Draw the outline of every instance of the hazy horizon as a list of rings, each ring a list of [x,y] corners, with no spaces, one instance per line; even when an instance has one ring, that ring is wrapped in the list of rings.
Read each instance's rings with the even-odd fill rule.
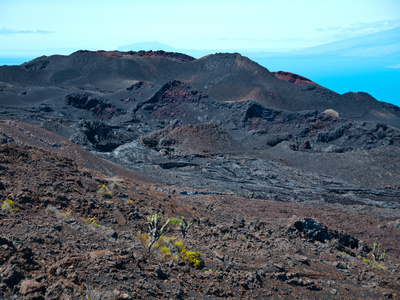
[[[68,55],[77,50],[115,50],[126,45],[156,41],[178,50],[186,49],[188,54],[194,53],[196,58],[215,52],[238,52],[247,56],[272,71],[282,70],[296,73],[306,77],[339,93],[350,91],[361,91],[369,93],[378,100],[400,105],[400,92],[396,91],[397,83],[400,79],[399,61],[387,61],[378,64],[379,57],[372,58],[364,57],[361,64],[358,59],[338,62],[329,60],[325,61],[274,59],[266,56],[266,52],[290,53],[294,51],[368,35],[400,27],[400,0],[355,0],[351,1],[339,0],[332,2],[313,0],[300,1],[294,0],[270,1],[250,0],[245,3],[232,0],[213,1],[209,0],[187,2],[178,0],[142,2],[123,0],[111,2],[89,0],[85,1],[72,0],[67,2],[58,2],[47,0],[30,1],[26,0],[3,0],[0,4],[0,64],[19,64],[40,56],[57,54]],[[342,73],[337,71],[337,67],[343,67]]]
[[[38,50],[43,55],[47,55],[46,51],[53,49],[65,49],[112,50],[124,45],[141,42],[156,41],[181,49],[215,49],[228,50],[261,49],[265,51],[282,51],[305,48],[389,29],[400,26],[400,2],[396,0],[355,0],[351,1],[339,0],[332,2],[313,0],[300,1],[294,0],[271,1],[259,0],[249,0],[245,4],[241,1],[229,0],[214,1],[208,0],[187,2],[178,0],[165,1],[157,0],[149,2],[126,0],[110,2],[89,0],[85,1],[71,0],[67,2],[60,2],[48,0],[3,0],[0,4],[0,56],[18,52],[28,54]]]

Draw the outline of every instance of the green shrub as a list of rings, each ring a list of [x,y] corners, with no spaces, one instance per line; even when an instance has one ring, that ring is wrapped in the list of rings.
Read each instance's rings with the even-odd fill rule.
[[[179,259],[177,258],[180,257],[184,260],[188,261],[193,267],[200,268],[205,263],[201,260],[199,252],[195,252],[187,251],[182,240],[175,237],[168,237],[160,236],[159,239],[152,244],[152,248],[158,250],[159,255],[166,261]],[[139,234],[138,237],[144,245],[148,247],[151,243],[150,241],[149,234]]]
[[[213,270],[211,269],[207,270],[203,273],[208,274],[212,274],[213,272]],[[216,270],[215,273],[216,274],[221,274],[224,272],[220,270],[218,270],[220,271]]]
[[[229,233],[225,233],[223,237],[224,240],[228,240],[230,238],[230,234]]]
[[[97,224],[95,220],[93,219],[95,218],[86,218],[88,219],[84,219],[84,222],[87,224],[99,227],[101,228],[105,226],[98,224]]]
[[[111,199],[112,197],[112,195],[108,188],[104,185],[100,185],[98,186],[99,190],[97,192],[101,197]]]
[[[383,270],[386,270],[387,268],[385,265],[377,263],[372,263],[372,265],[376,268]]]
[[[14,201],[13,201],[9,199],[5,199],[3,203],[1,208],[3,209],[1,210],[6,210],[10,212],[14,212],[18,210],[15,206]]]
[[[180,254],[184,254],[186,252],[186,248],[184,247],[183,242],[182,240],[177,240],[173,242],[173,244],[177,249]]]
[[[172,217],[171,222],[173,225],[177,225],[180,226],[181,232],[184,239],[186,238],[186,235],[189,229],[193,223],[192,221],[187,222],[185,218],[183,217],[179,218],[173,218]]]
[[[193,267],[200,268],[201,266],[200,254],[201,253],[197,252],[186,251],[182,256],[182,258],[190,263]]]
[[[161,251],[163,255],[165,260],[167,261],[170,260],[171,256],[171,252],[169,248],[167,246],[163,246],[160,248],[160,252]]]
[[[372,254],[374,261],[383,261],[385,258],[386,252],[384,249],[382,252],[381,248],[381,244],[374,243],[373,245],[373,249]]]
[[[384,261],[386,255],[386,251],[381,249],[381,244],[379,243],[374,243],[373,245],[372,256],[372,260],[365,258],[362,259],[363,262],[371,264],[373,267],[378,268],[382,270],[386,270],[387,268],[386,266],[380,263],[378,263]]]
[[[117,181],[115,181],[111,184],[111,188],[114,189],[119,189],[123,188],[122,184]]]
[[[106,295],[106,291],[99,287],[97,288],[92,288],[88,285],[87,287],[86,296],[85,300],[98,300],[115,299],[109,295]]]

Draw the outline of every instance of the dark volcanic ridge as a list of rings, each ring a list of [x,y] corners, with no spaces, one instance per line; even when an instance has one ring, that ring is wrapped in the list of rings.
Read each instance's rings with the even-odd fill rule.
[[[311,172],[367,188],[383,189],[389,186],[397,190],[399,186],[397,150],[400,142],[399,127],[399,108],[377,101],[367,94],[359,93],[336,94],[299,75],[283,72],[272,73],[240,54],[214,54],[197,60],[180,54],[160,51],[132,52],[79,51],[68,56],[41,57],[21,66],[0,67],[0,80],[4,82],[0,96],[3,119],[13,119],[40,126],[124,167],[160,180],[157,176],[157,166],[180,166],[177,171],[170,167],[161,182],[179,184],[174,171],[185,172],[189,186],[200,187],[199,179],[207,173],[201,172],[199,176],[192,175],[205,168],[201,159],[225,155],[227,160],[244,158],[246,167],[254,160],[262,164],[275,161],[302,171]],[[246,180],[229,165],[226,175],[217,170],[212,187],[218,190],[225,190],[226,183],[237,177],[239,181],[263,186],[269,175],[255,176],[251,167]],[[253,188],[246,186],[240,194],[248,197],[253,194]],[[372,148],[377,156],[385,159],[365,159]],[[255,197],[268,197],[264,194],[257,193]],[[225,169],[218,162],[214,167]],[[181,166],[192,166],[188,170]]]
[[[117,51],[79,51],[67,56],[41,57],[20,66],[0,67],[0,192],[2,208],[0,212],[0,296],[12,299],[78,299],[88,297],[86,290],[102,291],[111,299],[169,299],[208,298],[254,299],[391,298],[399,297],[400,221],[400,107],[377,101],[366,93],[337,94],[299,75],[281,71],[272,73],[240,54],[221,53],[196,59],[183,54],[160,51],[121,52]],[[143,236],[148,230],[147,219],[155,210],[167,217],[183,216],[194,222],[184,242],[187,250],[201,252],[201,268],[196,268],[175,250],[166,257],[167,249],[154,247],[149,258]],[[170,225],[165,233],[166,243],[172,247],[168,239],[180,236],[179,228]],[[387,250],[383,258],[373,247],[374,243]]]
[[[222,102],[235,101],[253,100],[263,105],[291,111],[306,110],[314,110],[323,111],[330,108],[338,111],[342,117],[367,121],[376,121],[399,127],[399,114],[395,112],[366,94],[360,93],[352,93],[340,95],[316,84],[298,85],[287,79],[287,73],[284,81],[276,77],[285,73],[271,73],[266,69],[238,53],[209,55],[197,60],[189,57],[181,58],[180,54],[168,53],[160,51],[152,52],[101,52],[79,51],[67,56],[59,56],[41,57],[20,66],[5,66],[0,68],[0,76],[1,88],[0,103],[7,103],[6,98],[10,101],[21,104],[32,101],[43,101],[58,95],[64,97],[66,89],[74,90],[81,89],[109,95],[124,89],[139,81],[151,82],[155,84],[164,85],[167,81],[178,80],[207,95]],[[33,94],[43,92],[44,87],[50,88],[47,97],[40,97]],[[298,75],[292,75],[288,77],[300,79]],[[302,77],[301,81],[309,83]]]

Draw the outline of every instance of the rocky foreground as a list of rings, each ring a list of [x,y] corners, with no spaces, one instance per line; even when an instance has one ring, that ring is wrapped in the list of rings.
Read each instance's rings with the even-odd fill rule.
[[[0,67],[0,277],[0,299],[375,299],[400,298],[400,108],[377,101],[365,93],[337,94],[301,76],[285,72],[272,73],[239,54],[215,54],[197,60],[182,54],[159,52],[98,52],[80,51],[69,56],[42,57],[20,66]],[[159,238],[149,250],[149,240],[168,222]],[[159,224],[150,230],[148,222],[159,216]]]
[[[340,208],[306,205],[268,200],[251,200],[231,194],[217,194],[189,190],[185,193],[164,194],[158,187],[136,183],[126,178],[108,178],[97,172],[81,168],[69,159],[43,150],[7,143],[0,146],[1,176],[1,198],[14,200],[13,206],[3,205],[0,222],[1,230],[1,296],[6,299],[84,299],[89,291],[102,293],[105,299],[159,299],[218,298],[278,299],[283,298],[314,299],[397,298],[399,294],[399,255],[398,250],[400,220],[394,221],[377,217],[371,212],[353,212]],[[141,235],[148,233],[147,218],[156,210],[167,218],[182,216],[193,222],[184,240],[178,226],[169,225],[164,234],[165,239],[175,237],[182,240],[187,250],[200,253],[200,264],[197,268],[178,254],[174,257],[167,256],[158,248],[153,247],[149,256]],[[99,193],[102,184],[112,193],[109,197]],[[374,242],[381,243],[380,253],[372,250]],[[378,257],[386,250],[385,257]]]

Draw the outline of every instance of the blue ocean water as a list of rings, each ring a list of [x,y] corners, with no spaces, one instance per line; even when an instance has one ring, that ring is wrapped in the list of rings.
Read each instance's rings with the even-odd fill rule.
[[[23,63],[27,62],[35,58],[36,57],[0,57],[0,66],[9,65],[19,65]]]

